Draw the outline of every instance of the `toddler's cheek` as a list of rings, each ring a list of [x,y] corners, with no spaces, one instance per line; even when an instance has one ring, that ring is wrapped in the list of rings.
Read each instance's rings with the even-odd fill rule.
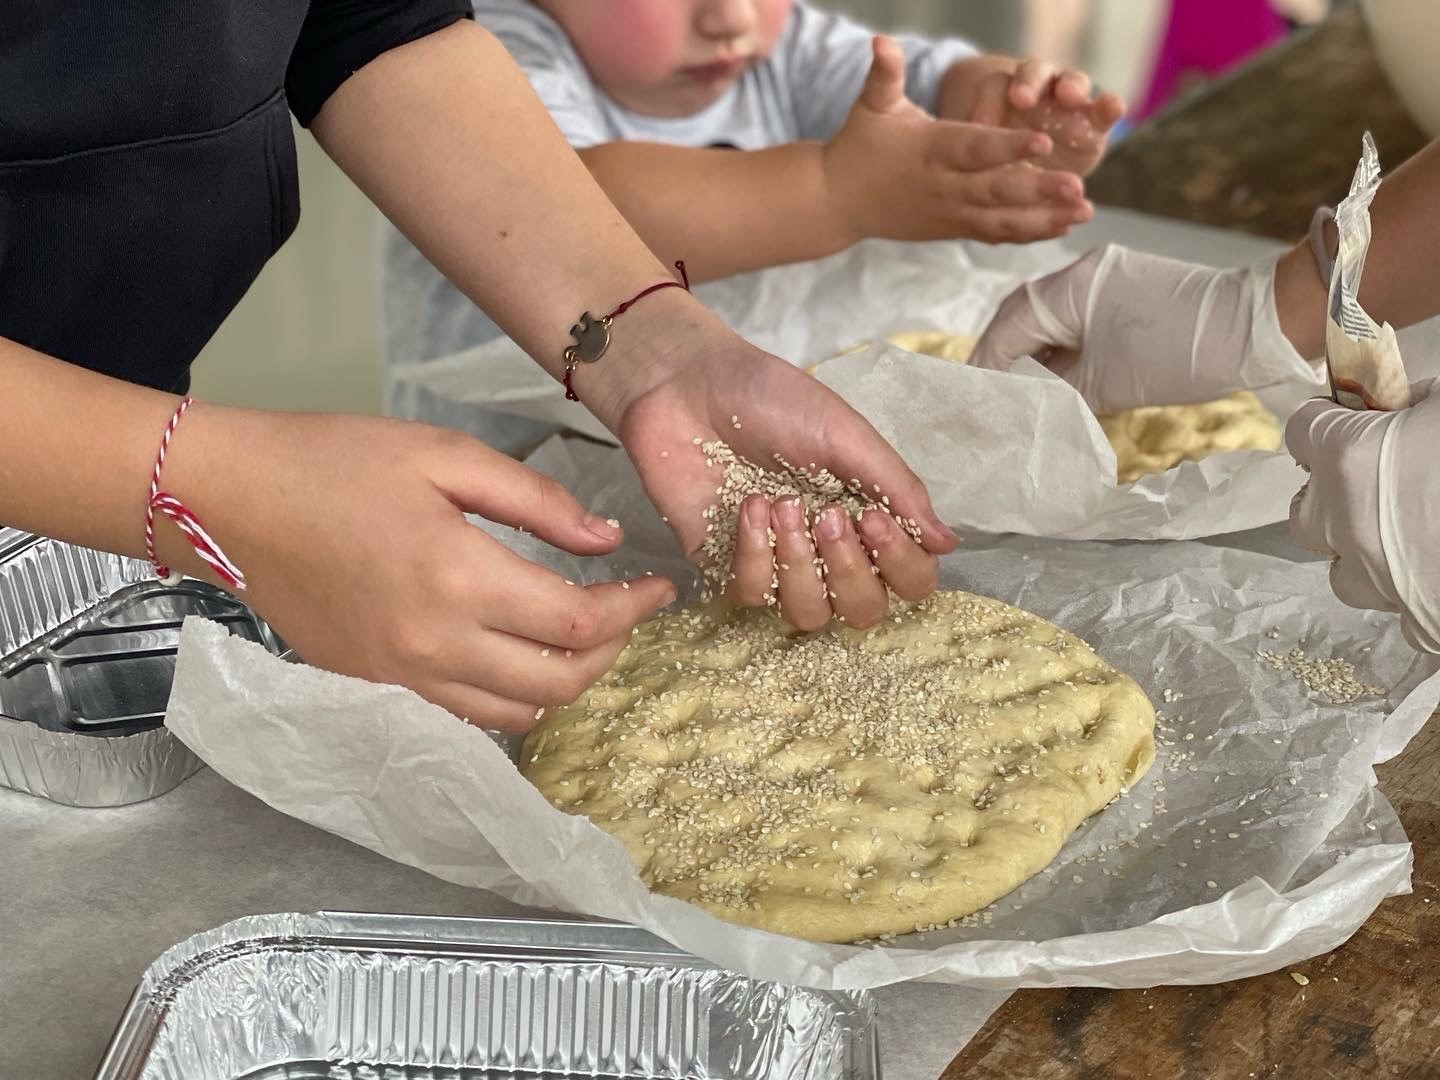
[[[603,16],[597,4],[595,16],[587,20],[586,39],[581,53],[593,71],[602,72],[615,81],[632,85],[662,80],[686,63],[685,50],[688,29],[684,16],[685,5],[669,0],[606,0]]]

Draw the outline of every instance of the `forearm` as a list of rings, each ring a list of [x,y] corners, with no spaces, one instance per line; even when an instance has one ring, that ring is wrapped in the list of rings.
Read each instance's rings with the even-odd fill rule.
[[[150,470],[163,428],[178,401],[174,396],[124,383],[43,355],[11,341],[0,339],[0,383],[6,388],[0,407],[0,523],[104,550],[134,556],[144,555],[143,528]]]
[[[1360,301],[1375,320],[1402,327],[1440,313],[1440,142],[1433,143],[1385,178],[1371,207],[1372,237],[1360,291]],[[1323,354],[1326,297],[1307,241],[1301,243],[1281,258],[1276,274],[1276,303],[1282,329],[1303,357],[1313,358]]]
[[[823,144],[804,141],[752,152],[690,148],[638,142],[614,142],[580,151],[580,156],[597,181],[650,248],[668,260],[684,258],[692,280],[710,280],[746,271],[818,258],[840,251],[861,238],[842,223],[826,188]]]
[[[425,255],[552,375],[561,376],[569,327],[586,308],[598,314],[649,284],[674,275],[647,248],[606,197],[558,131],[513,60],[489,33],[471,23],[461,23],[384,54],[352,77],[328,101],[312,129],[324,148]],[[663,290],[627,315],[622,351],[628,368],[719,322],[680,290]],[[623,369],[611,362],[598,386],[610,386]]]

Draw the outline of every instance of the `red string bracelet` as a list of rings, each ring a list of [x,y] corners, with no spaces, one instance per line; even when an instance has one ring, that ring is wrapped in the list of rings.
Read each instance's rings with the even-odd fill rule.
[[[624,313],[640,300],[653,293],[666,288],[681,287],[688,292],[690,288],[683,260],[676,260],[675,266],[681,277],[680,281],[669,280],[652,284],[618,306],[598,320],[587,310],[569,331],[576,342],[565,349],[563,354],[566,364],[563,380],[566,400],[580,401],[573,385],[573,376],[580,363],[594,363],[604,355],[610,344],[609,328],[615,318]]]
[[[153,467],[146,515],[145,534],[147,555],[158,577],[167,584],[178,584],[183,575],[161,564],[156,555],[154,543],[155,516],[157,512],[172,520],[186,537],[199,556],[224,581],[234,589],[243,590],[246,586],[243,573],[225,555],[220,547],[206,531],[198,518],[178,499],[161,489],[159,485],[162,468],[174,433],[182,417],[193,402],[187,396],[179,404],[165,428]]]

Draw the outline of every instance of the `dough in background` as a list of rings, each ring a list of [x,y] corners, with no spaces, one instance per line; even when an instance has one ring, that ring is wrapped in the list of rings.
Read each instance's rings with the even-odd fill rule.
[[[1117,480],[1128,484],[1145,475],[1163,472],[1186,460],[1198,460],[1216,453],[1233,450],[1279,450],[1283,442],[1278,420],[1253,393],[1241,391],[1216,401],[1191,405],[1144,407],[1097,418],[1117,457]]]
[[[1117,482],[1130,483],[1146,475],[1163,473],[1185,460],[1199,460],[1216,453],[1235,450],[1279,451],[1283,441],[1278,420],[1251,392],[1241,391],[1216,401],[1197,404],[1143,407],[1097,418],[1117,458]],[[891,334],[886,340],[910,351],[962,363],[967,362],[977,340],[975,336],[932,331],[914,331]],[[863,344],[840,355],[859,350]],[[819,365],[807,369],[813,374]]]
[[[920,604],[896,606],[882,624],[866,631],[837,625],[809,635],[793,631],[768,610],[736,611],[720,604],[692,606],[643,623],[610,672],[575,704],[549,711],[524,742],[520,769],[556,808],[588,818],[622,842],[647,886],[738,923],[814,940],[852,941],[944,926],[980,910],[1046,867],[1075,827],[1130,788],[1154,760],[1154,709],[1135,681],[1107,666],[1082,640],[1014,606],[962,592],[940,592]]]

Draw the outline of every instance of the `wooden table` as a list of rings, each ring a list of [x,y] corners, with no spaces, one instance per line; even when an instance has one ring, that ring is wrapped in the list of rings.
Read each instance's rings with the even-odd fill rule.
[[[945,1071],[941,1080],[1282,1080],[1358,1077],[1440,1077],[1440,724],[1434,719],[1399,757],[1376,770],[1415,847],[1414,894],[1387,900],[1344,947],[1289,970],[1215,986],[1122,991],[1083,989],[1021,991],[1011,997]],[[1182,103],[1121,143],[1092,178],[1089,191],[1098,202],[1286,239],[1303,234],[1315,204],[1332,203],[1345,192],[1366,127],[1375,132],[1385,164],[1395,165],[1425,143],[1379,73],[1359,11],[1350,7],[1319,29],[1271,52],[1226,81]],[[1304,987],[1292,979],[1292,969],[1309,979]]]
[[[1183,99],[1116,145],[1087,182],[1087,193],[1098,203],[1290,240],[1304,235],[1316,205],[1332,205],[1345,194],[1359,156],[1363,131],[1374,133],[1384,167],[1395,167],[1429,141],[1407,113],[1382,72],[1358,6],[1351,5],[1317,27],[1274,48],[1222,80]]]
[[[1415,848],[1414,893],[1387,900],[1353,937],[1337,950],[1285,971],[1213,986],[1120,991],[1090,989],[1032,990],[1014,994],[949,1066],[940,1080],[1182,1080],[1313,1080],[1354,1077],[1440,1077],[1440,854],[1440,721],[1433,720],[1398,758],[1377,768],[1382,787],[1397,811]],[[1290,977],[1291,969],[1310,979],[1303,988]]]

